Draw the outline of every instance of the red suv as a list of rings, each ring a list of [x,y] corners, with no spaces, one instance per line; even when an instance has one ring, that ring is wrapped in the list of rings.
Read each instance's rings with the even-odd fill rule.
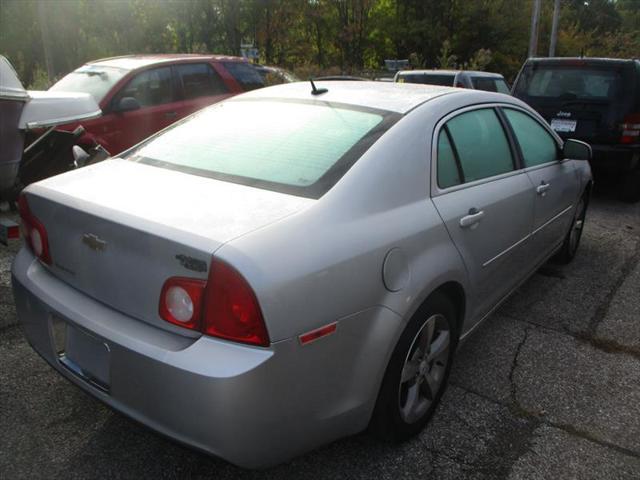
[[[103,146],[112,155],[116,155],[154,133],[176,121],[204,107],[239,93],[264,86],[262,76],[243,58],[212,55],[165,54],[161,55],[133,55],[103,59],[87,63],[64,77],[49,89],[59,91],[88,92],[93,96],[103,112],[101,117],[81,122],[86,132],[79,140],[79,144],[90,147],[97,143]],[[70,131],[78,127],[78,122],[56,128]]]

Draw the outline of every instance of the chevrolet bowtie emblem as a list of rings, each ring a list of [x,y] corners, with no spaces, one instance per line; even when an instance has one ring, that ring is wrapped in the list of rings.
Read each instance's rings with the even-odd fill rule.
[[[82,242],[90,248],[95,251],[105,251],[107,244],[107,242],[101,239],[96,235],[87,233],[82,236]]]

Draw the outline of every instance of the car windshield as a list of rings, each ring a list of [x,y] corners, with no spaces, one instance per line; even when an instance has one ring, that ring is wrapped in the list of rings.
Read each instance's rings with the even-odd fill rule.
[[[411,74],[404,74],[399,76],[398,81],[402,83],[413,83],[434,85],[445,86],[452,86],[454,82],[455,75],[447,74],[435,74],[413,73]]]
[[[98,104],[107,93],[127,72],[127,70],[110,67],[105,67],[97,65],[86,65],[65,76],[51,87],[50,90],[54,91],[90,93]]]
[[[215,105],[204,110],[149,140],[126,156],[131,160],[218,179],[317,199],[331,188],[364,152],[400,116],[390,112],[323,103],[315,103],[269,100],[236,100]]]
[[[540,66],[536,68],[527,68],[518,83],[516,95],[520,96],[567,99],[596,100],[605,100],[615,98],[620,90],[621,74],[618,70],[592,67],[570,66]]]
[[[472,83],[475,89],[487,91],[494,92],[509,94],[510,92],[509,88],[504,80],[500,78],[482,77],[472,77]]]

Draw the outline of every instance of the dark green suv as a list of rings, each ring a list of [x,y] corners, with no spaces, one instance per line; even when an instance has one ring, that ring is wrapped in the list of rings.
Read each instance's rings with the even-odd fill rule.
[[[514,84],[512,94],[534,107],[561,137],[579,139],[591,144],[594,154],[592,164],[597,180],[599,171],[613,172],[619,176],[620,192],[624,199],[630,201],[640,201],[640,60],[595,58],[533,58],[526,61],[519,73]]]

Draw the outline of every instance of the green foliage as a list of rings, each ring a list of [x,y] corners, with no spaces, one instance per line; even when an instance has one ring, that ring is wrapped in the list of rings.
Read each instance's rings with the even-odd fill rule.
[[[486,67],[491,63],[492,59],[492,53],[490,49],[485,49],[481,48],[475,52],[465,67],[470,70],[477,70],[481,71],[486,70]]]
[[[451,49],[451,43],[446,39],[443,43],[437,62],[440,69],[457,69],[457,55],[452,54]]]
[[[356,73],[381,70],[385,58],[408,58],[415,68],[469,68],[502,72],[508,79],[513,77],[526,57],[532,0],[143,0],[0,0],[0,52],[11,60],[25,84],[41,88],[87,61],[110,56],[134,53],[206,52],[238,55],[244,42],[259,47],[261,63],[276,64],[307,73]],[[559,55],[593,55],[627,57],[640,55],[640,0],[563,0],[557,51]],[[541,19],[538,55],[547,51],[553,2],[544,0]],[[54,78],[48,78],[43,45],[43,25],[48,29],[50,60]],[[39,2],[43,4],[43,15],[39,15]]]

